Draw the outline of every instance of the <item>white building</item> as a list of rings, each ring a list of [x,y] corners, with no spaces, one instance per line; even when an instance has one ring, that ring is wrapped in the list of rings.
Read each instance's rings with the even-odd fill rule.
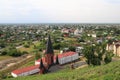
[[[77,60],[79,57],[78,53],[74,52],[69,51],[71,52],[66,52],[62,54],[59,54],[58,56],[58,60],[60,65],[64,64]]]
[[[76,47],[76,52],[80,54],[82,53],[83,47]]]
[[[11,74],[13,77],[24,76],[30,75],[33,74],[40,72],[39,65],[34,65],[36,66],[31,66],[24,68],[15,70],[11,72]]]
[[[75,33],[73,34],[77,36],[82,34],[83,33],[83,29],[82,27],[80,31],[78,28],[73,32]]]

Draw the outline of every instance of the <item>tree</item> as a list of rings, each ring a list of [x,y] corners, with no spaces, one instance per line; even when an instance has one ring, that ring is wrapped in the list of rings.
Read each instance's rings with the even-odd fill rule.
[[[3,50],[2,52],[1,50],[1,55],[6,55],[7,53],[7,51]]]
[[[11,56],[17,57],[22,55],[23,54],[19,51],[16,50],[18,49],[12,49],[8,51],[8,55]]]
[[[34,51],[35,55],[35,60],[37,60],[41,58],[43,56],[38,52],[40,51]]]
[[[107,63],[111,62],[113,54],[114,53],[108,52],[106,50],[106,43],[101,43],[103,44],[95,44],[95,46],[90,46],[92,45],[88,46],[87,44],[86,48],[85,46],[83,52],[87,60],[85,61],[89,64],[87,65],[101,65],[102,60],[103,61],[107,64]],[[105,60],[103,57],[105,54]]]
[[[0,47],[3,48],[5,48],[6,45],[3,41],[1,44],[0,42]]]
[[[87,59],[86,61],[88,64],[89,66],[91,64],[95,55],[94,56],[94,51],[93,46],[86,46],[83,51],[84,55]]]
[[[111,62],[112,61],[113,53],[109,51],[107,51],[105,55],[104,63],[105,62],[107,64]]]
[[[75,47],[74,46],[70,46],[69,49],[70,51],[74,51],[75,53]]]
[[[61,46],[60,43],[54,43],[53,46],[53,48],[59,50]]]

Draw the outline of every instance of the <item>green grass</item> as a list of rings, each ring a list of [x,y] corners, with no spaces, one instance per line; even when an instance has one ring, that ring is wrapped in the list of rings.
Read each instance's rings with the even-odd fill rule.
[[[33,44],[35,45],[31,44],[29,48],[22,47],[17,50],[20,50],[21,52],[25,51],[29,53],[32,53],[34,50],[34,45],[38,46],[40,43],[39,41],[35,43]]]
[[[35,60],[31,61],[20,67],[21,68],[22,68],[35,65],[35,61],[33,61]]]
[[[3,60],[9,59],[13,58],[13,57],[5,55],[1,56],[0,57],[0,61]]]
[[[97,66],[95,67],[91,66],[79,69],[75,69],[73,70],[67,69],[59,71],[58,72],[49,74],[41,75],[37,74],[39,75],[34,75],[22,77],[5,79],[8,80],[120,80],[120,61],[115,61],[117,62],[112,62],[106,65]]]

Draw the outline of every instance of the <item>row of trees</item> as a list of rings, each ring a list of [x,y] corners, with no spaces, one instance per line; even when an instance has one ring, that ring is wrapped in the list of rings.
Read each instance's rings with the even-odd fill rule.
[[[7,55],[11,56],[16,57],[20,56],[24,54],[28,54],[29,53],[25,51],[21,52],[14,47],[10,47],[6,49],[5,49],[0,52],[0,55]]]

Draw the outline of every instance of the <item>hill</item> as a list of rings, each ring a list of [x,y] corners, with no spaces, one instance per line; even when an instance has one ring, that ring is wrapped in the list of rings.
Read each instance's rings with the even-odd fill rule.
[[[84,68],[71,70],[67,68],[67,69],[59,71],[55,73],[48,74],[42,75],[34,75],[22,77],[5,79],[8,80],[120,80],[120,61],[115,61],[117,62],[112,62],[108,64],[94,67],[92,66],[86,67]]]

